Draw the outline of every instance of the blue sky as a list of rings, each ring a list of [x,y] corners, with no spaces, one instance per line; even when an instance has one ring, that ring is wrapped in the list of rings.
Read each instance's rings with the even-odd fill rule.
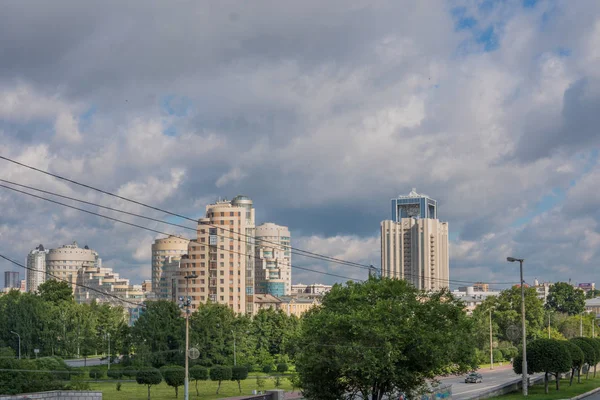
[[[600,242],[598,135],[600,96],[600,4],[594,1],[456,0],[409,3],[348,1],[244,4],[222,2],[209,10],[197,3],[178,7],[158,2],[151,7],[141,0],[124,9],[116,3],[59,0],[32,13],[26,2],[9,1],[0,17],[0,54],[0,154],[195,218],[216,198],[246,194],[254,199],[258,223],[269,221],[290,226],[294,247],[366,264],[379,264],[379,223],[389,217],[390,199],[414,187],[439,201],[439,217],[449,222],[451,243],[451,278],[461,280],[506,281],[506,255],[527,258],[526,279],[600,281],[597,270]],[[39,242],[50,248],[76,240],[97,249],[107,265],[138,282],[150,276],[150,243],[158,236],[0,191],[0,253],[22,260]],[[0,177],[175,222],[160,213],[141,209],[4,164]],[[293,264],[356,278],[365,277],[365,271],[298,257]],[[333,283],[335,278],[296,270],[293,281]],[[0,262],[0,272],[14,268]]]

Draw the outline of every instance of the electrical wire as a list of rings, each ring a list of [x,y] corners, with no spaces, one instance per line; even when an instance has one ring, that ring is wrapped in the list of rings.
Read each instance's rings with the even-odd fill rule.
[[[86,213],[104,218],[141,229],[168,236],[172,236],[174,234],[146,227],[104,215],[80,208],[64,203],[43,197],[4,185],[0,185],[1,187],[23,194],[69,208],[77,210]],[[344,276],[302,267],[289,264],[291,268],[295,268],[330,276],[351,280],[360,281],[359,279],[352,278]],[[236,252],[232,250],[227,250],[246,257],[249,255],[247,254]]]
[[[0,159],[4,160],[49,176],[89,189],[123,200],[176,217],[195,222],[198,220],[183,215],[128,198],[80,182],[55,174],[40,169],[0,155]],[[311,255],[334,262],[347,265],[353,265],[364,268],[370,268],[370,266],[320,254],[296,248],[290,246],[289,248],[298,252]],[[227,229],[229,232],[255,239],[254,237],[243,233],[238,233],[232,230]],[[265,239],[259,239],[264,242],[279,245],[279,243],[269,241]],[[219,225],[205,224],[214,227],[221,228]]]
[[[170,222],[123,210],[106,206],[80,199],[33,187],[2,179],[0,179],[1,182],[43,193],[93,206],[111,211],[117,212],[136,217],[163,224],[185,229],[190,230],[195,232],[198,229]],[[307,254],[301,254],[294,250],[290,250],[292,254],[316,259],[323,261],[334,262],[323,258],[327,256],[315,256]],[[213,227],[218,227],[221,229],[243,236],[247,236],[237,232],[226,229],[216,225],[208,224],[204,224]],[[264,239],[256,239],[256,241],[278,244],[275,242],[271,242]],[[293,249],[288,246],[283,246],[286,248]],[[7,186],[0,185],[0,187],[5,187]],[[362,267],[360,268],[369,269],[366,267]],[[341,264],[345,266],[349,264]]]

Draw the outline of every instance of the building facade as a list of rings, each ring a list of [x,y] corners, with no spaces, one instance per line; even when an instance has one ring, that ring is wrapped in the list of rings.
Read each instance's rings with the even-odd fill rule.
[[[19,272],[13,271],[5,271],[4,274],[4,281],[5,279],[4,288],[14,289],[12,288],[19,289],[20,285]]]
[[[381,273],[383,277],[407,280],[417,288],[423,290],[437,290],[449,286],[449,249],[448,224],[432,217],[437,217],[437,202],[424,195],[420,195],[414,190],[407,196],[401,196],[396,199],[392,199],[392,220],[382,221],[381,226]]]
[[[159,286],[164,267],[165,260],[179,260],[183,254],[187,254],[190,240],[179,236],[169,236],[168,238],[156,239],[152,246],[152,274],[151,278],[152,282],[152,291],[159,295]]]
[[[64,245],[58,248],[49,250],[46,256],[46,270],[48,279],[59,279],[68,281],[73,286],[77,281],[78,273],[81,268],[92,267],[102,267],[102,261],[97,252],[89,248],[86,244],[82,249],[75,240],[71,245]]]
[[[323,295],[331,290],[333,286],[332,285],[328,285],[316,283],[308,285],[300,283],[298,284],[292,285],[292,294],[308,294]]]
[[[236,313],[254,315],[255,267],[255,246],[254,242],[255,228],[255,213],[252,200],[245,196],[237,196],[231,201],[219,201],[206,207],[206,217],[199,220],[197,230],[197,239],[189,243],[188,250],[188,257],[181,260],[176,287],[178,297],[191,297],[192,309],[197,308],[199,304],[209,301],[227,305]],[[196,279],[190,279],[187,286],[185,276],[197,275]]]
[[[270,294],[274,296],[282,296],[291,294],[291,261],[290,232],[288,228],[271,223],[265,223],[256,227],[255,235],[256,239],[255,280],[255,285],[256,293],[265,294]]]
[[[49,251],[44,248],[42,244],[41,244],[29,253],[27,259],[26,286],[26,290],[29,292],[36,292],[39,286],[46,281],[47,266],[46,262],[46,258]]]

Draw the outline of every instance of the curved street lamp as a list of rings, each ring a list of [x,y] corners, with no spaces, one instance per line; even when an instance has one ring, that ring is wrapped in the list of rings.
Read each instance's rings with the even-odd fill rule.
[[[524,290],[523,269],[523,265],[524,259],[522,259],[511,257],[507,257],[507,262],[519,262],[520,266],[520,277],[522,308],[522,328],[523,350],[522,373],[522,391],[524,396],[528,395],[527,363],[526,352],[526,334],[525,311],[525,294]]]

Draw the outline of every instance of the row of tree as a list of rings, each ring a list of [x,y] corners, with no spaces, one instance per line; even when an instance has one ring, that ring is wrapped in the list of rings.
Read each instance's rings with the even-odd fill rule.
[[[576,372],[578,376],[578,382],[580,382],[582,369],[587,366],[586,375],[586,380],[589,376],[589,370],[592,365],[594,368],[594,378],[596,374],[596,366],[600,360],[600,339],[579,337],[568,340],[546,339],[537,339],[527,345],[527,370],[528,374],[539,373],[544,373],[545,393],[548,395],[549,377],[554,376],[556,383],[556,390],[559,390],[561,375],[570,371],[570,384],[571,386]],[[521,374],[523,369],[523,356],[521,351],[513,363],[513,369],[517,374]]]

